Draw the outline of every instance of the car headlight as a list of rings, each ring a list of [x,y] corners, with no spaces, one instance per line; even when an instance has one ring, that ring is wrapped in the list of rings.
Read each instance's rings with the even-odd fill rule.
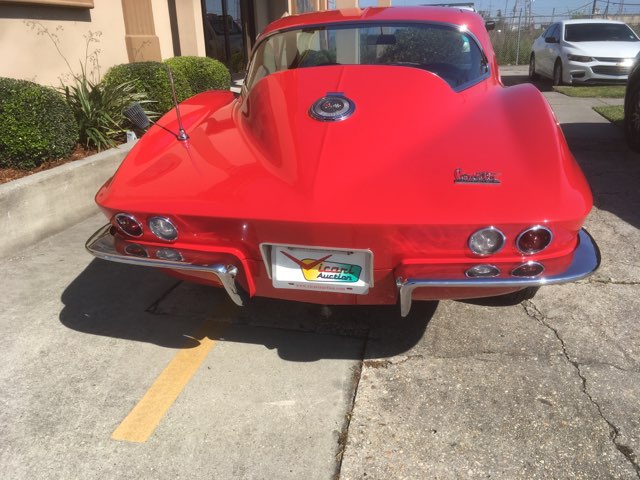
[[[477,255],[484,256],[494,254],[501,250],[505,243],[505,236],[500,230],[494,227],[487,227],[477,231],[471,235],[468,241],[468,246],[473,253]]]
[[[593,61],[593,58],[588,56],[582,56],[578,55],[568,54],[567,56],[568,60],[572,61],[585,63]]]
[[[157,216],[149,218],[148,223],[150,229],[155,236],[162,240],[167,241],[172,241],[176,240],[178,236],[178,232],[176,227],[168,218]]]

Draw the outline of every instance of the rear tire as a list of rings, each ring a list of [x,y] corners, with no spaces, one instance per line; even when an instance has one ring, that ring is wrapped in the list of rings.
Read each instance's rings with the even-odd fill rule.
[[[560,59],[557,59],[555,65],[554,64],[553,79],[553,85],[556,86],[560,86],[564,84],[563,77],[563,70],[562,63]]]
[[[630,93],[630,97],[625,110],[625,118],[624,122],[625,128],[625,134],[627,143],[631,149],[637,152],[640,152],[640,82],[637,82],[629,88]]]
[[[536,73],[535,66],[535,55],[532,53],[530,57],[529,68],[529,79],[533,81],[534,80],[538,80],[540,76]]]
[[[463,302],[478,305],[500,307],[517,305],[524,301],[532,299],[536,294],[539,288],[540,287],[528,287],[512,293],[497,296],[466,300]]]

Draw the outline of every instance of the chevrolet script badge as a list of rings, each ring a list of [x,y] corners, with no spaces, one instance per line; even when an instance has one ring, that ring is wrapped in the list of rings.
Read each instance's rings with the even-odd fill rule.
[[[501,183],[497,176],[500,174],[494,172],[482,171],[471,173],[463,173],[462,168],[457,168],[454,172],[454,183],[475,184],[499,184]]]

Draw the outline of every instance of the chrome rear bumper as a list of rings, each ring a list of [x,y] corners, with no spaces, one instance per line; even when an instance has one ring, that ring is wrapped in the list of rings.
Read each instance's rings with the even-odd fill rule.
[[[93,255],[104,260],[148,267],[162,268],[189,271],[207,272],[217,277],[234,303],[240,306],[245,304],[235,282],[235,278],[238,273],[238,268],[232,265],[213,264],[211,265],[197,265],[175,261],[171,261],[124,255],[120,253],[116,250],[114,236],[110,233],[111,225],[107,224],[96,232],[86,243],[86,249]]]
[[[534,278],[519,278],[515,277],[505,278],[475,278],[453,279],[396,279],[399,289],[401,312],[402,317],[407,316],[411,308],[413,291],[418,288],[459,288],[463,287],[468,288],[472,287],[485,288],[522,288],[565,283],[576,281],[584,278],[590,275],[599,267],[601,259],[599,250],[594,240],[583,228],[578,235],[579,243],[574,253],[572,262],[568,269],[563,273],[551,276],[542,276]]]

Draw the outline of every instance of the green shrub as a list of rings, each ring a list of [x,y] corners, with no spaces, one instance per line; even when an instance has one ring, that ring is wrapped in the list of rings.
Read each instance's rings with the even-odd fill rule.
[[[160,113],[165,113],[173,107],[173,102],[171,89],[166,66],[159,62],[139,62],[128,64],[122,64],[114,66],[108,70],[104,78],[105,83],[121,85],[131,81],[135,86],[135,90],[140,93],[144,93],[149,100],[158,103],[152,104],[150,108]],[[186,78],[182,72],[173,72],[178,102],[192,96],[192,91]]]
[[[78,128],[72,112],[62,96],[54,89],[26,81],[0,77],[0,167],[27,169],[37,167],[46,160],[66,156],[73,150],[78,139]]]
[[[144,93],[135,92],[134,80],[119,84],[112,82],[105,82],[93,83],[83,70],[82,75],[75,77],[73,84],[64,87],[65,98],[72,110],[79,128],[80,142],[86,146],[96,148],[98,151],[116,146],[115,138],[123,137],[130,123],[121,112],[135,101],[142,104],[149,103]]]
[[[180,57],[175,57],[165,60],[165,62],[175,74],[179,72],[185,76],[194,95],[208,90],[228,90],[230,86],[231,76],[226,66],[220,62],[214,59],[206,57],[184,56]]]

